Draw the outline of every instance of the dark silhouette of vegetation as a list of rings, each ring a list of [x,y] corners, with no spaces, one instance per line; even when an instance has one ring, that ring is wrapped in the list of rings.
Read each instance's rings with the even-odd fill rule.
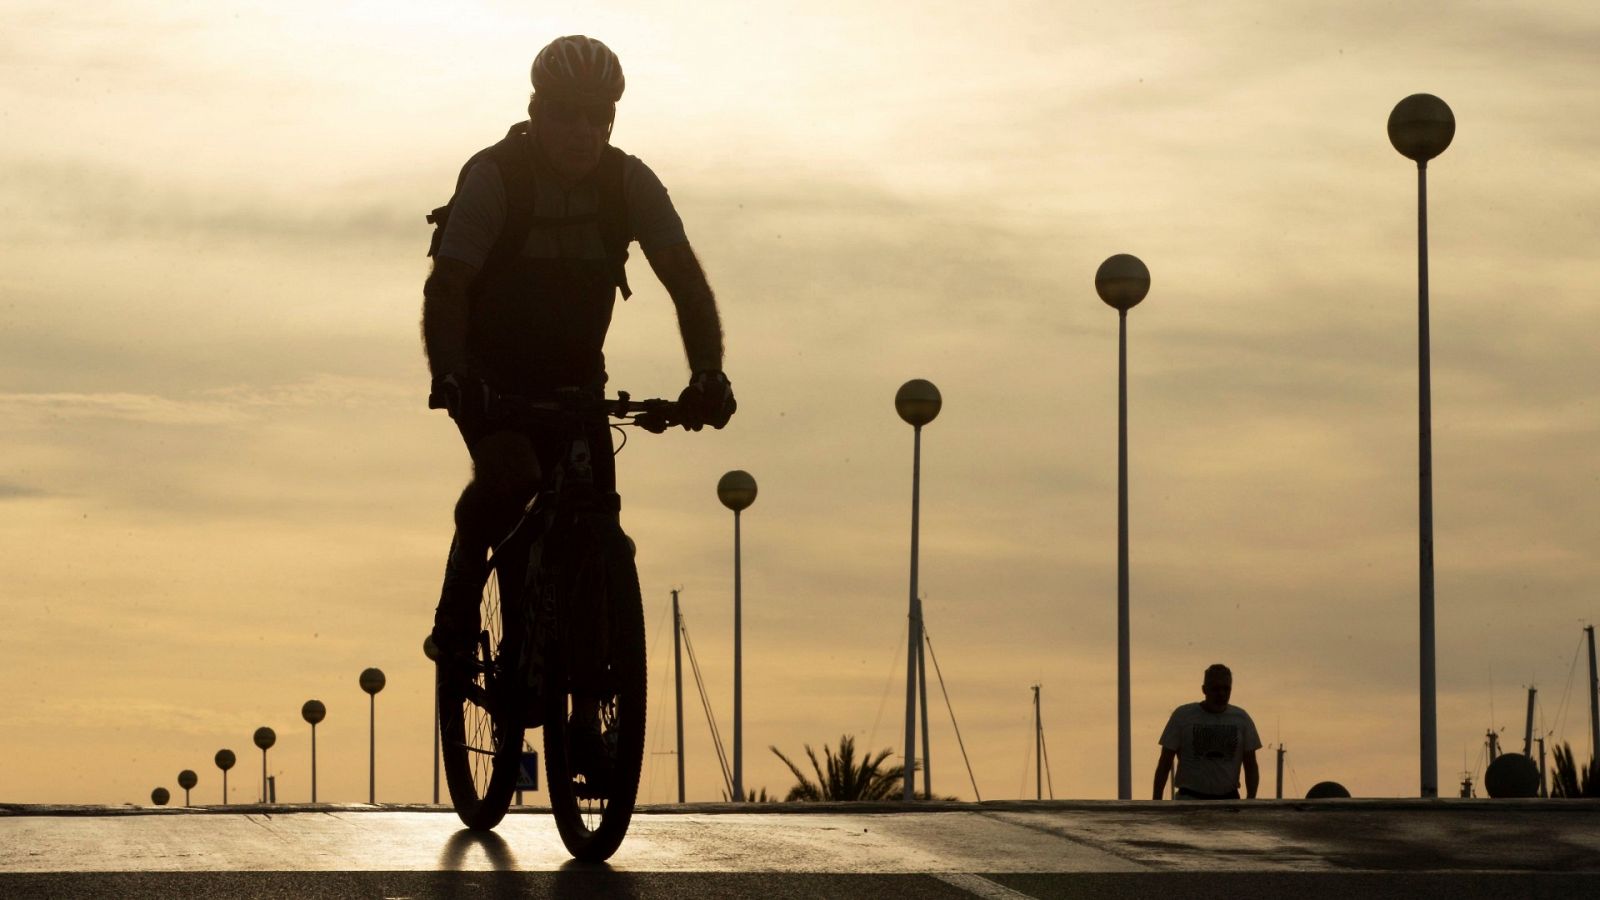
[[[746,790],[747,796],[744,802],[759,802],[763,803],[772,802],[765,788],[760,788],[759,795],[755,789]],[[728,792],[725,788],[721,793],[724,802],[729,801],[730,797]]]
[[[797,782],[785,797],[785,801],[880,801],[901,799],[903,795],[905,770],[903,764],[885,768],[884,764],[892,750],[884,749],[875,754],[868,753],[857,762],[853,736],[842,735],[836,755],[825,743],[824,748],[825,766],[820,762],[810,745],[805,745],[805,750],[817,777],[815,782],[775,746],[769,748],[795,775]]]
[[[1565,742],[1554,749],[1555,772],[1549,795],[1558,798],[1600,798],[1600,757],[1592,758],[1586,767],[1580,769],[1569,744]]]

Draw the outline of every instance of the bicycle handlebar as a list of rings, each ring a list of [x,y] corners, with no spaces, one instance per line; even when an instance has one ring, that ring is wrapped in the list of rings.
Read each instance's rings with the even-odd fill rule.
[[[659,434],[682,423],[677,413],[677,401],[664,399],[633,400],[627,392],[619,392],[617,397],[594,397],[578,393],[553,395],[550,399],[539,400],[511,395],[493,394],[487,395],[486,416],[491,419],[528,418],[593,415],[628,420],[650,432]],[[428,409],[448,409],[446,397],[433,391],[428,398]]]

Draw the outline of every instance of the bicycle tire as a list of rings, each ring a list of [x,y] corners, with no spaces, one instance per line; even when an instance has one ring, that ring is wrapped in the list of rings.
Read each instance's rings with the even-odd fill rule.
[[[490,559],[490,569],[480,599],[480,629],[474,658],[464,665],[447,663],[442,657],[435,670],[444,769],[452,805],[463,823],[472,830],[493,829],[507,813],[520,771],[527,689],[521,674],[521,660],[529,638],[522,622],[520,588],[506,589],[511,585],[520,585],[527,567],[513,559]]]
[[[568,598],[603,597],[603,665],[592,667],[598,674],[576,674],[569,652],[593,653],[593,639],[587,646],[570,626],[570,615],[563,621],[561,646],[548,648],[545,655],[551,665],[546,682],[544,736],[548,796],[562,841],[574,858],[588,863],[609,860],[625,837],[636,802],[644,749],[647,679],[644,617],[636,569],[626,537],[618,529],[583,560],[570,582]],[[573,736],[569,721],[575,694],[591,690],[599,694],[602,743],[615,749],[609,778],[600,785],[574,769],[570,752]],[[586,687],[581,681],[598,677]]]

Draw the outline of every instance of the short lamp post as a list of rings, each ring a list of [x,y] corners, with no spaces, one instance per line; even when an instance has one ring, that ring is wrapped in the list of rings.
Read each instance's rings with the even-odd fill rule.
[[[1451,108],[1437,96],[1416,93],[1401,100],[1391,111],[1387,124],[1388,137],[1397,151],[1418,164],[1418,316],[1419,402],[1419,592],[1420,774],[1422,797],[1438,797],[1434,611],[1434,568],[1431,449],[1431,395],[1426,170],[1428,161],[1441,154],[1452,142],[1456,125]]]
[[[227,780],[227,773],[236,763],[235,753],[229,749],[221,749],[214,755],[214,763],[222,771],[222,784],[223,790],[222,802],[225,807],[229,803]]]
[[[326,712],[325,705],[320,701],[314,699],[304,702],[301,712],[303,718],[311,727],[311,801],[314,805],[317,801],[317,769],[316,726],[325,719]]]
[[[165,787],[156,787],[151,794],[152,804],[159,806],[163,806],[167,805],[170,799],[170,793]]]
[[[190,791],[197,783],[197,774],[192,770],[185,769],[180,772],[177,777],[178,783],[185,793],[184,807],[191,806],[190,799]]]
[[[920,465],[921,429],[934,420],[942,409],[942,397],[935,385],[924,379],[913,379],[902,385],[895,395],[895,407],[899,417],[914,428],[913,476],[908,622],[907,691],[905,737],[905,773],[903,798],[907,803],[915,799],[917,715],[917,685],[921,667],[922,617],[918,588],[919,566]],[[924,792],[931,797],[931,774],[928,770],[929,761],[924,757]],[[927,736],[926,712],[924,703],[923,735]]]
[[[263,725],[254,732],[253,741],[257,747],[261,749],[263,756],[261,791],[261,801],[264,805],[269,800],[267,752],[275,743],[276,737],[274,729]]]
[[[375,696],[385,687],[386,679],[382,671],[374,667],[363,670],[359,677],[359,684],[362,690],[369,694],[369,803],[375,805]]]
[[[719,479],[717,493],[720,502],[734,513],[734,669],[733,802],[741,802],[745,800],[742,778],[742,620],[741,513],[753,503],[757,495],[757,482],[747,471],[733,469]]]
[[[1141,260],[1129,254],[1116,254],[1106,259],[1095,273],[1095,286],[1101,300],[1119,312],[1118,550],[1118,799],[1127,800],[1132,798],[1131,765],[1131,697],[1130,652],[1127,427],[1127,313],[1146,296],[1150,283],[1149,271]]]

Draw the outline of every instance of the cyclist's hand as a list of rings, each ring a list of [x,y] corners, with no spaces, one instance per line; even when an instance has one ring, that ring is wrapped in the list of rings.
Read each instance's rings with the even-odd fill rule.
[[[720,371],[704,371],[694,375],[689,384],[679,395],[677,408],[679,421],[687,430],[698,431],[708,424],[717,429],[723,428],[735,412],[737,405],[731,385],[725,374]]]
[[[433,380],[429,400],[429,408],[445,408],[452,419],[460,421],[482,418],[486,416],[494,395],[492,390],[483,380],[461,373],[451,373]]]

